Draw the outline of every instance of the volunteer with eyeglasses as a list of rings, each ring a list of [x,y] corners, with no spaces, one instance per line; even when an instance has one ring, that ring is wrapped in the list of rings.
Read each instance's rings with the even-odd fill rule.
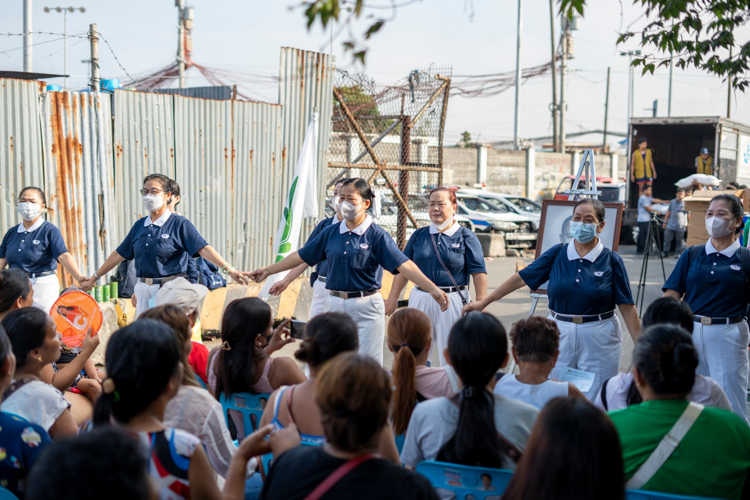
[[[328,261],[324,260],[317,263],[315,270],[311,277],[313,291],[313,295],[310,307],[309,318],[310,319],[324,312],[326,298],[328,295],[325,285],[329,271]],[[331,204],[334,211],[334,215],[319,222],[310,235],[306,243],[310,242],[315,238],[325,229],[330,226],[339,224],[343,219],[340,210],[341,203],[340,196],[341,188],[346,179],[341,179],[335,184]],[[293,281],[305,271],[309,266],[304,262],[293,269],[280,281],[271,286],[269,293],[270,295],[277,296],[281,294],[289,285]]]
[[[404,252],[430,280],[448,294],[450,305],[446,311],[441,311],[429,294],[419,287],[412,289],[409,296],[409,307],[425,312],[430,317],[433,340],[432,345],[437,347],[441,367],[446,364],[444,352],[448,345],[448,338],[453,324],[461,318],[462,307],[471,301],[469,290],[469,278],[473,278],[477,300],[483,300],[487,293],[487,277],[483,252],[479,241],[474,232],[459,225],[455,218],[457,203],[455,192],[447,187],[438,187],[429,193],[429,214],[431,222],[430,226],[417,229],[409,239]],[[386,305],[386,314],[390,315],[397,309],[399,296],[407,283],[407,278],[402,275],[396,275]]]
[[[744,213],[741,202],[736,196],[724,194],[713,198],[705,215],[706,230],[711,238],[704,244],[691,247],[684,251],[663,288],[665,296],[685,300],[694,314],[693,342],[699,354],[699,363],[696,373],[709,377],[717,382],[728,396],[734,412],[748,420],[748,413],[746,404],[748,368],[747,351],[750,335],[745,317],[750,296],[746,279],[750,274],[750,249],[742,248],[737,238],[744,226],[742,221]]]
[[[59,296],[60,284],[56,275],[58,261],[79,284],[83,284],[86,278],[81,272],[67,248],[60,231],[56,226],[41,217],[46,210],[46,198],[44,193],[39,187],[24,187],[19,196],[17,210],[24,221],[7,231],[0,245],[0,270],[7,266],[24,271],[30,279],[34,291],[33,298],[33,305],[48,313]]]
[[[170,178],[161,174],[152,174],[145,178],[141,192],[143,205],[149,215],[137,221],[121,244],[107,259],[87,282],[93,286],[104,275],[124,260],[134,259],[138,281],[133,294],[136,300],[136,317],[149,308],[151,299],[154,298],[164,280],[176,276],[186,277],[188,261],[192,256],[198,255],[213,263],[239,283],[246,283],[245,277],[224,260],[203,238],[189,220],[184,217],[172,213],[168,208],[172,195]]]
[[[550,318],[556,322],[561,333],[558,360],[549,378],[558,378],[562,368],[566,366],[593,374],[591,389],[582,392],[591,400],[597,395],[603,382],[618,373],[622,344],[620,324],[614,310],[617,305],[634,342],[640,333],[640,324],[631,291],[628,276],[622,258],[615,252],[605,247],[597,236],[604,228],[605,207],[598,199],[583,199],[575,205],[570,231],[575,240],[567,244],[558,244],[546,251],[531,264],[504,282],[485,299],[465,306],[463,311],[482,310],[491,303],[526,285],[534,291],[548,281],[547,293],[549,301]]]
[[[366,179],[355,178],[344,181],[340,192],[342,223],[328,227],[302,248],[273,265],[258,269],[249,275],[255,282],[261,282],[269,276],[298,266],[303,263],[313,265],[325,259],[333,272],[328,275],[325,284],[329,294],[326,298],[325,312],[340,312],[348,314],[358,324],[359,342],[359,352],[371,356],[382,365],[385,333],[385,305],[379,290],[381,286],[383,268],[394,274],[401,273],[429,293],[440,304],[442,311],[448,308],[448,296],[424,275],[415,264],[400,251],[389,234],[373,222],[366,211],[371,205],[374,195]]]

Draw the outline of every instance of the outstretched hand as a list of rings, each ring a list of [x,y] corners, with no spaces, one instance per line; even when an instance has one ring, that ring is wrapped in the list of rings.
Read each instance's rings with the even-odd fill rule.
[[[242,284],[247,284],[248,282],[246,275],[246,274],[241,272],[234,269],[232,269],[228,271],[228,275],[236,282]]]
[[[462,315],[465,315],[471,312],[476,311],[481,312],[484,310],[485,306],[482,301],[477,301],[479,302],[469,302],[471,303],[465,305],[462,310]]]
[[[87,292],[96,285],[97,280],[94,276],[87,278],[84,277],[82,280],[78,281],[79,284],[81,289],[85,292]]]
[[[436,287],[431,293],[431,295],[435,301],[439,304],[442,312],[446,311],[448,309],[450,301],[448,295],[443,291]]]
[[[263,282],[270,274],[266,268],[259,268],[254,271],[248,273],[244,273],[245,277],[257,283]]]
[[[272,285],[269,291],[269,295],[274,296],[278,296],[285,291],[288,287],[289,283],[283,280],[277,282]]]

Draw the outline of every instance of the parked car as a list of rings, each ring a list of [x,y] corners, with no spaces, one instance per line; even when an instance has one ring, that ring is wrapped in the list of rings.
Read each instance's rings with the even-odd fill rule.
[[[390,191],[380,191],[379,195],[381,199],[381,212],[380,217],[376,220],[377,224],[387,231],[395,238],[397,237],[398,221],[398,204]],[[429,211],[429,201],[426,194],[418,193],[408,195],[407,206],[420,227],[425,227],[430,224]],[[456,221],[462,226],[474,231],[476,230],[475,225],[470,218],[456,213]],[[406,230],[406,237],[409,238],[415,229],[409,221]]]
[[[496,231],[504,233],[507,248],[523,249],[535,247],[537,237],[536,230],[536,222],[530,217],[511,212],[503,206],[499,206],[491,200],[472,195],[465,194],[460,192],[456,193],[458,205],[458,214],[468,217],[474,224],[477,232],[489,232]]]
[[[541,204],[523,196],[499,193],[478,189],[460,189],[459,192],[465,194],[477,196],[489,200],[498,206],[506,208],[509,212],[518,214],[529,218],[535,222],[535,229],[538,229],[542,208]]]

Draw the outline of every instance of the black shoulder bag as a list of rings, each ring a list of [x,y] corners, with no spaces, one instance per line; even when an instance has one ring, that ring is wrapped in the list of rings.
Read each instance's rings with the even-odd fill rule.
[[[430,235],[433,247],[435,251],[438,260],[443,269],[448,275],[453,285],[457,290],[461,299],[461,301],[464,306],[468,304],[468,300],[460,290],[458,290],[459,287],[452,274],[443,261],[438,250],[435,235],[431,233]]]

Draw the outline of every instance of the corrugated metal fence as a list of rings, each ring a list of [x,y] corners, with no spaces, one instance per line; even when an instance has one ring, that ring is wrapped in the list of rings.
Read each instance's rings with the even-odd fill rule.
[[[284,47],[281,54],[279,104],[193,98],[177,95],[121,91],[109,94],[46,92],[42,83],[0,79],[0,219],[3,233],[21,220],[14,211],[20,189],[26,185],[40,186],[48,193],[49,219],[61,229],[69,249],[85,274],[91,274],[126,235],[135,221],[143,215],[139,191],[144,175],[161,172],[177,180],[183,194],[178,210],[192,221],[209,243],[230,262],[243,271],[272,263],[273,240],[309,118],[314,108],[320,112],[318,187],[321,203],[325,196],[324,179],[331,123],[332,65],[329,56]],[[302,241],[318,221],[308,220]]]

